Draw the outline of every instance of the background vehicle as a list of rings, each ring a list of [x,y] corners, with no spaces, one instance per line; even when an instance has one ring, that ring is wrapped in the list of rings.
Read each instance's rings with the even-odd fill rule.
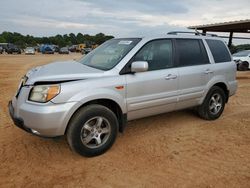
[[[16,54],[21,54],[21,49],[17,47],[17,46],[12,44],[8,44],[7,47],[6,52],[9,54],[18,53]]]
[[[243,70],[241,71],[248,70],[250,69],[250,50],[245,50],[243,51],[238,52],[234,54],[233,55],[233,59],[236,63],[237,65],[237,70]]]
[[[58,45],[51,45],[54,52],[58,52],[58,54],[60,49]]]
[[[3,52],[7,52],[6,51],[8,47],[8,43],[0,43],[0,47],[2,48]]]
[[[76,48],[76,52],[82,52],[83,49],[87,47],[86,46],[85,44],[78,44]]]
[[[82,50],[82,54],[86,54],[85,55],[92,51],[92,48],[85,48],[83,49]]]
[[[50,45],[43,45],[40,49],[40,50],[42,53],[43,54],[54,54],[54,51],[52,46]]]
[[[69,51],[72,52],[76,52],[77,50],[78,45],[73,45],[69,47]]]
[[[60,48],[59,53],[60,54],[69,54],[69,51],[67,47],[62,47],[64,48]]]
[[[0,45],[0,54],[4,53],[3,52],[3,49]]]
[[[24,50],[26,55],[35,55],[35,49],[32,47],[28,47]]]
[[[187,108],[195,107],[200,117],[206,120],[214,120],[220,117],[230,96],[234,95],[237,89],[236,72],[236,66],[224,41],[216,37],[180,35],[165,35],[160,37],[155,37],[112,39],[106,42],[78,61],[57,62],[30,70],[23,78],[17,93],[9,104],[10,115],[17,126],[33,134],[50,137],[66,135],[68,143],[73,150],[84,156],[94,156],[102,154],[112,146],[117,136],[118,131],[123,131],[127,121]]]

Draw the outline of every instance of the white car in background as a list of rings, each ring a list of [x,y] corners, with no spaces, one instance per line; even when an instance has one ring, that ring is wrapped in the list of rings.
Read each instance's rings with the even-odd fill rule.
[[[238,52],[232,55],[233,56],[233,60],[235,61],[237,65],[237,69],[240,70],[246,70],[250,69],[250,50],[245,50]]]
[[[35,49],[32,47],[27,47],[25,50],[25,54],[28,55],[35,55]]]

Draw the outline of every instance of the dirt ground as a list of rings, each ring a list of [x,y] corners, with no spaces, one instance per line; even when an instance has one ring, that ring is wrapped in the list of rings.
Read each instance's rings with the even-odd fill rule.
[[[17,55],[0,55],[0,187],[128,187],[241,187],[250,188],[250,72],[244,72],[238,73],[239,88],[237,94],[230,99],[221,118],[215,121],[205,121],[196,116],[191,110],[179,111],[138,120],[129,123],[124,133],[119,135],[113,147],[106,154],[93,158],[84,158],[72,152],[69,148],[64,138],[54,140],[40,138],[29,134],[14,126],[8,114],[7,103],[15,93],[19,81],[26,71],[32,67],[57,60],[79,58],[81,55],[37,55],[33,56]]]

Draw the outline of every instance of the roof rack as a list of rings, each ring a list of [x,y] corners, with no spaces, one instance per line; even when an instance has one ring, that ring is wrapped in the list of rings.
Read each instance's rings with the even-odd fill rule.
[[[188,31],[176,31],[168,32],[167,34],[175,35],[180,34],[193,34],[199,36],[208,36],[215,37],[219,36],[215,34],[211,34],[201,33],[196,30],[194,32]]]

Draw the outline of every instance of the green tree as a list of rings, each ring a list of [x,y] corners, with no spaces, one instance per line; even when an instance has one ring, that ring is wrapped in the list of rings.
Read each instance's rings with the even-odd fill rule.
[[[41,44],[52,44],[57,45],[60,47],[66,46],[70,46],[74,44],[86,43],[89,47],[90,46],[94,44],[100,44],[114,37],[112,36],[108,36],[102,33],[97,34],[93,36],[86,34],[79,33],[76,35],[73,33],[61,35],[57,35],[49,37],[36,37],[29,35],[25,36],[19,33],[15,32],[13,32],[15,33],[3,31],[0,35],[0,42],[3,43],[12,43],[21,47],[34,46]]]
[[[76,37],[77,41],[78,44],[83,43],[84,43],[84,35],[82,33],[78,33]]]
[[[77,39],[74,33],[70,33],[69,35],[71,43],[73,44],[77,44]]]

